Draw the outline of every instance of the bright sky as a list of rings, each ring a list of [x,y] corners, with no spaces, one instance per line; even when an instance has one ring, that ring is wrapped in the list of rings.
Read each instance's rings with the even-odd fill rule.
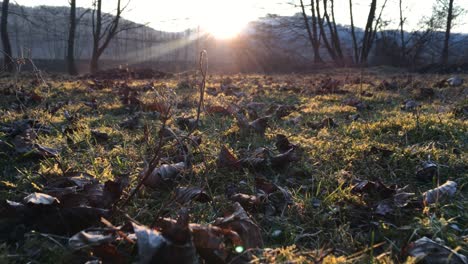
[[[147,23],[154,28],[169,31],[179,31],[189,28],[194,28],[199,25],[211,27],[215,30],[219,30],[223,27],[239,27],[251,21],[270,13],[282,15],[291,15],[301,10],[288,3],[294,0],[175,0],[131,0],[129,9],[123,17],[141,23]],[[416,28],[421,17],[430,15],[432,10],[432,3],[437,0],[404,0],[404,4],[407,8],[404,14],[407,18],[407,29]],[[370,0],[354,0],[353,5],[356,26],[363,27],[365,26]],[[335,0],[335,14],[338,23],[349,24],[348,0]],[[398,0],[388,0],[387,7],[383,17],[392,21],[392,25],[398,26],[399,17]],[[48,5],[64,6],[68,5],[68,0],[17,0],[12,2],[27,6]],[[468,32],[468,14],[459,20],[454,32]],[[115,7],[116,0],[104,0],[104,9],[111,12]],[[456,4],[468,11],[468,0],[455,0]],[[79,6],[90,7],[92,0],[77,0]],[[379,0],[378,5],[382,4],[384,0]]]

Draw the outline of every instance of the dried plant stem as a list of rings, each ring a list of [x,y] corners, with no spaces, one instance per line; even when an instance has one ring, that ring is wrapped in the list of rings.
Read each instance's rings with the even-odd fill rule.
[[[159,141],[156,150],[143,175],[139,180],[138,184],[137,185],[133,191],[122,204],[122,207],[126,206],[129,201],[138,193],[146,179],[150,176],[152,172],[158,165],[159,161],[161,157],[160,153],[163,146],[163,132],[166,128],[168,118],[165,118],[161,121],[163,121],[161,129],[159,135]]]
[[[200,85],[200,97],[197,110],[196,126],[197,128],[200,118],[201,108],[202,108],[204,101],[204,97],[206,82],[206,76],[208,69],[208,63],[207,54],[206,50],[200,51],[199,66],[202,77],[202,81]]]

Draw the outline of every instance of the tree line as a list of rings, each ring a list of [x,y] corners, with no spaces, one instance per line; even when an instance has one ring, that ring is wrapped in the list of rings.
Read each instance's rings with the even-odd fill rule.
[[[293,16],[281,16],[271,15],[250,24],[251,30],[235,40],[220,44],[213,38],[193,29],[178,33],[168,34],[164,40],[155,38],[156,31],[145,26],[129,22],[122,18],[122,13],[128,9],[129,1],[115,0],[115,11],[111,14],[102,11],[102,0],[92,0],[92,8],[88,9],[77,8],[77,0],[69,0],[69,7],[60,11],[51,11],[51,19],[43,19],[41,26],[27,16],[10,7],[9,0],[4,0],[2,4],[0,32],[4,55],[4,67],[11,72],[14,65],[11,42],[7,31],[12,29],[8,23],[8,15],[19,16],[36,28],[47,28],[45,32],[55,42],[50,51],[56,54],[54,58],[65,60],[68,73],[74,75],[78,73],[77,64],[78,49],[90,47],[88,67],[91,73],[100,70],[100,61],[111,53],[121,61],[134,62],[149,61],[156,57],[163,56],[175,63],[195,61],[199,50],[207,48],[212,56],[211,63],[218,63],[220,69],[238,69],[274,71],[278,69],[300,70],[303,68],[330,62],[337,66],[369,65],[380,52],[386,54],[400,66],[406,66],[419,60],[429,49],[431,54],[438,54],[437,63],[448,64],[455,36],[451,32],[457,19],[465,11],[453,0],[438,0],[431,15],[421,19],[420,27],[410,31],[406,30],[408,11],[404,8],[406,0],[398,0],[399,11],[398,28],[390,30],[385,29],[389,22],[385,17],[384,13],[388,0],[376,0],[360,1],[369,4],[366,13],[366,24],[356,25],[355,18],[355,0],[339,1],[341,9],[345,4],[349,9],[349,23],[345,26],[336,22],[343,20],[336,17],[336,4],[334,0],[294,0],[293,4],[297,7],[297,14]],[[57,19],[59,12],[66,26],[63,30],[52,19]],[[61,53],[55,43],[58,38],[65,52]],[[130,40],[136,44],[129,49],[127,42]],[[28,45],[39,47],[36,42]],[[22,32],[16,32],[15,38]]]

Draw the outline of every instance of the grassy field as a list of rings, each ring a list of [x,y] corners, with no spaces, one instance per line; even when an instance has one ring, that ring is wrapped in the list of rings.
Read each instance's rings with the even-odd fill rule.
[[[374,68],[361,71],[354,69],[331,70],[304,75],[253,75],[207,76],[206,91],[199,126],[195,121],[201,78],[196,75],[179,75],[153,80],[110,80],[76,79],[60,76],[24,76],[0,78],[0,197],[2,201],[0,259],[1,263],[39,263],[80,262],[101,257],[108,261],[117,256],[124,264],[138,259],[136,247],[121,238],[111,242],[115,251],[103,253],[90,246],[75,251],[68,246],[69,233],[51,231],[50,225],[64,220],[59,217],[39,218],[40,224],[6,213],[9,209],[4,200],[20,202],[30,193],[50,191],[50,182],[73,173],[91,175],[101,182],[118,179],[120,183],[127,183],[120,199],[113,200],[111,213],[107,219],[117,227],[132,220],[147,226],[157,226],[158,217],[178,218],[181,208],[189,209],[190,223],[209,224],[231,212],[235,202],[239,202],[262,235],[253,242],[263,247],[235,253],[235,246],[226,244],[227,262],[248,259],[255,263],[398,263],[415,261],[408,253],[411,243],[423,237],[427,237],[464,255],[468,254],[467,146],[468,140],[468,84],[455,87],[439,82],[451,76],[410,74],[392,69]],[[167,182],[158,182],[151,188],[145,183],[135,196],[128,198],[137,185],[146,165],[156,153],[158,165],[185,162],[185,169],[160,177],[174,177]],[[448,181],[456,181],[457,189],[453,197],[430,204],[423,202],[422,194]],[[196,201],[201,199],[177,199],[176,192],[180,186],[201,188],[209,203]],[[25,123],[35,136],[25,140]],[[163,112],[169,107],[169,116],[166,123]],[[253,234],[248,229],[241,239]],[[291,142],[284,147],[284,139],[283,135]],[[38,146],[51,148],[46,153]],[[93,226],[105,226],[98,221]]]

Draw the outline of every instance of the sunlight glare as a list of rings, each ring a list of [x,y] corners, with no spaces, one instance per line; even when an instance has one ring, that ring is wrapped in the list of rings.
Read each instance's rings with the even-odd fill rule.
[[[249,13],[249,6],[247,1],[210,1],[208,5],[204,6],[203,16],[200,19],[200,27],[216,38],[221,39],[228,39],[236,37],[246,26],[253,18]]]

